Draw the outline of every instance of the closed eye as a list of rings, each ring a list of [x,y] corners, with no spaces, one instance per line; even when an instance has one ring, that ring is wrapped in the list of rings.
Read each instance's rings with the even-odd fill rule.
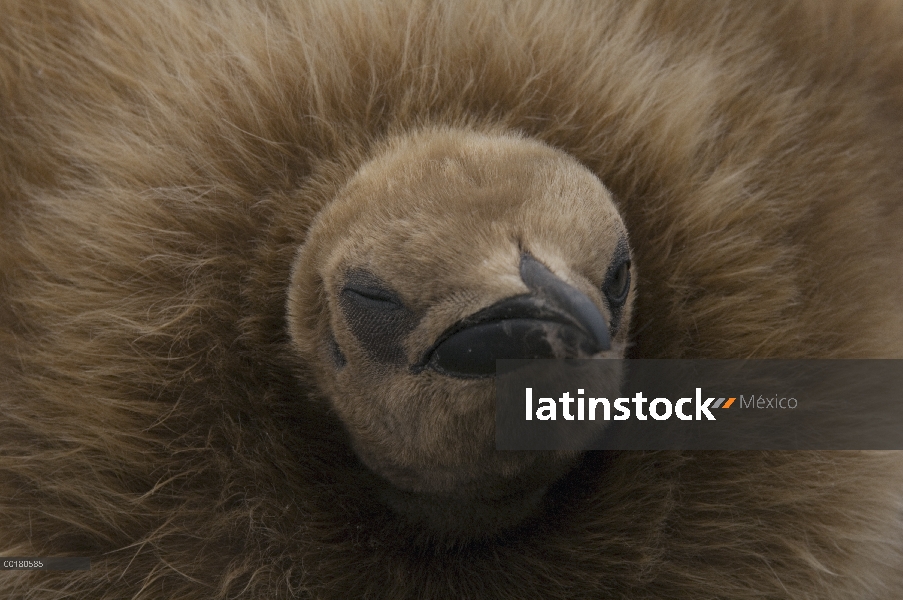
[[[381,279],[368,271],[356,268],[347,274],[342,288],[339,294],[339,305],[349,332],[356,338],[370,359],[378,363],[400,365],[404,364],[407,360],[402,341],[415,328],[418,321],[417,316],[405,305],[400,296]]]
[[[342,295],[348,300],[357,304],[378,310],[399,310],[403,309],[403,305],[398,296],[388,290],[373,287],[355,286],[347,286],[342,289]]]
[[[611,272],[604,286],[604,291],[611,307],[619,307],[626,301],[630,286],[630,260],[625,260],[616,266]]]
[[[610,313],[610,321],[609,325],[611,336],[616,335],[621,323],[622,311],[629,295],[631,283],[631,263],[629,249],[625,239],[621,239],[616,247],[606,276],[602,288]]]

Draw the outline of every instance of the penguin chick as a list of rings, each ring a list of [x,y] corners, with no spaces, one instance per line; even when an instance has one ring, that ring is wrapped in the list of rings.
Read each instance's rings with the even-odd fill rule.
[[[624,357],[633,293],[626,229],[608,191],[593,174],[567,155],[542,144],[509,135],[490,135],[454,130],[432,130],[394,139],[357,171],[332,204],[316,220],[295,261],[287,312],[292,340],[304,363],[318,365],[320,384],[347,429],[357,454],[370,469],[392,484],[383,498],[400,512],[434,526],[484,532],[521,521],[538,509],[547,486],[566,471],[576,458],[574,453],[496,453],[494,431],[495,359],[503,358]]]

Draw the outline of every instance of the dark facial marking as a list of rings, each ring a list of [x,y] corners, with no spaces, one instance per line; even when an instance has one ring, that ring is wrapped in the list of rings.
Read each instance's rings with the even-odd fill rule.
[[[352,270],[346,276],[343,287],[339,295],[339,305],[349,329],[359,342],[369,358],[381,364],[402,365],[406,363],[406,356],[402,343],[404,339],[417,325],[417,316],[405,306],[398,295],[386,284],[370,272],[363,270]]]
[[[623,307],[629,294],[630,286],[630,258],[629,251],[626,241],[621,239],[618,243],[609,266],[602,289],[611,314],[610,330],[613,337],[617,334],[621,319]]]
[[[329,351],[336,369],[341,369],[347,364],[347,360],[339,347],[334,335],[331,330],[327,342]]]

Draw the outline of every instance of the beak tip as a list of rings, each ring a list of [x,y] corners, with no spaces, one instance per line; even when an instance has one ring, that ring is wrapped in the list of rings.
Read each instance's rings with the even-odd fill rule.
[[[605,317],[588,296],[556,276],[545,266],[527,253],[521,257],[520,274],[531,293],[507,298],[460,321],[447,330],[412,370],[416,373],[428,368],[446,375],[463,378],[480,378],[494,376],[496,359],[589,358],[611,349],[610,335]]]

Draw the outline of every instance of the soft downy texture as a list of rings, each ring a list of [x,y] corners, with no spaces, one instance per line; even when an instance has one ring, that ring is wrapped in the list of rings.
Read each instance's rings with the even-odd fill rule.
[[[639,276],[630,356],[648,358],[902,358],[903,10],[898,2],[462,2],[24,1],[1,0],[0,38],[0,552],[8,556],[91,555],[92,571],[0,573],[2,592],[16,598],[461,598],[896,598],[903,585],[903,461],[898,453],[664,452],[592,454],[552,492],[548,515],[500,538],[469,543],[436,539],[405,527],[369,494],[371,475],[358,462],[306,363],[291,349],[284,323],[291,264],[314,217],[388,138],[429,127],[517,133],[568,153],[593,172],[612,192],[630,235]]]

